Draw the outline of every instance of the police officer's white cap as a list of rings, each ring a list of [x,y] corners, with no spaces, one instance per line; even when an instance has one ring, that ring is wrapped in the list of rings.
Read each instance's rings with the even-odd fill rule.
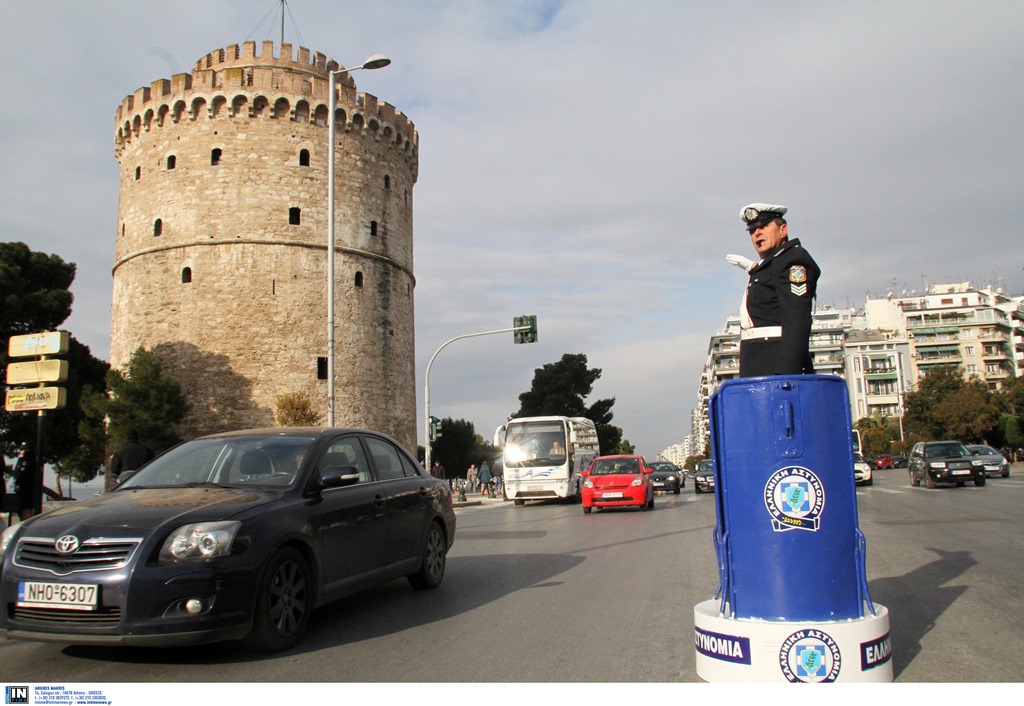
[[[785,215],[789,209],[785,206],[760,203],[752,203],[742,208],[740,212],[741,219],[745,222],[748,229],[759,227]]]

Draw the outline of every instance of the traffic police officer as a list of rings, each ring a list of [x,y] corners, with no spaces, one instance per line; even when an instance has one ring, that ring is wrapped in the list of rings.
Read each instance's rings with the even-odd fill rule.
[[[741,313],[740,377],[814,373],[809,347],[812,318],[812,306],[820,269],[798,239],[789,239],[787,222],[783,217],[788,209],[784,206],[754,203],[743,208],[740,213],[750,235],[754,247],[761,259],[756,263],[734,255],[727,256],[727,260],[748,270],[749,278]]]

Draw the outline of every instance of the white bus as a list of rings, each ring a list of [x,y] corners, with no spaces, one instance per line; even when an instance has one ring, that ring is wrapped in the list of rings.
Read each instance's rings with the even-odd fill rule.
[[[600,452],[595,424],[590,419],[556,416],[514,418],[497,429],[494,436],[494,445],[503,449],[503,483],[505,495],[519,506],[529,499],[568,498],[578,502],[581,498],[581,483],[579,473],[588,469],[591,462]]]

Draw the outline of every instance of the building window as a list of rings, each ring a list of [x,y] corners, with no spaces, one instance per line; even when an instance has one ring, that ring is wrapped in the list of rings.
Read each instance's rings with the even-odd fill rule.
[[[181,283],[191,283],[192,279],[192,272],[190,267],[186,267],[182,269],[181,278]]]
[[[370,226],[370,235],[372,236],[376,236],[377,234],[378,229],[377,225],[377,221],[371,221]]]
[[[153,233],[154,237],[159,237],[162,233],[162,219],[155,219],[153,227]]]
[[[355,274],[355,287],[359,288],[363,288],[363,275],[360,271]]]
[[[176,166],[176,155],[168,155],[166,164],[168,170],[173,170]]]
[[[301,149],[299,155],[299,165],[305,167],[310,166],[310,152],[306,149]]]
[[[317,357],[317,380],[327,380],[328,376],[328,361],[327,357]]]
[[[135,179],[137,182],[140,178],[141,176],[141,167],[137,166],[135,172]]]
[[[222,154],[222,150],[219,148],[214,148],[211,152],[211,165],[214,166],[219,165],[221,160]]]
[[[974,346],[965,346],[965,355],[971,356],[974,355]]]
[[[390,176],[385,174],[384,179],[384,188],[386,189],[390,189]]]
[[[301,209],[296,207],[290,207],[289,210],[289,224],[294,225],[299,225],[301,220]]]

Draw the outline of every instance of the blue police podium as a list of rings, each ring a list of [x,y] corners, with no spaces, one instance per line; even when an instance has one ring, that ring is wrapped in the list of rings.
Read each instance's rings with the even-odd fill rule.
[[[866,542],[858,524],[848,392],[844,378],[820,375],[739,378],[725,382],[709,402],[717,520],[713,537],[719,572],[719,587],[715,597],[694,607],[697,675],[708,682],[892,682],[891,647],[888,610],[870,599],[865,567]]]

